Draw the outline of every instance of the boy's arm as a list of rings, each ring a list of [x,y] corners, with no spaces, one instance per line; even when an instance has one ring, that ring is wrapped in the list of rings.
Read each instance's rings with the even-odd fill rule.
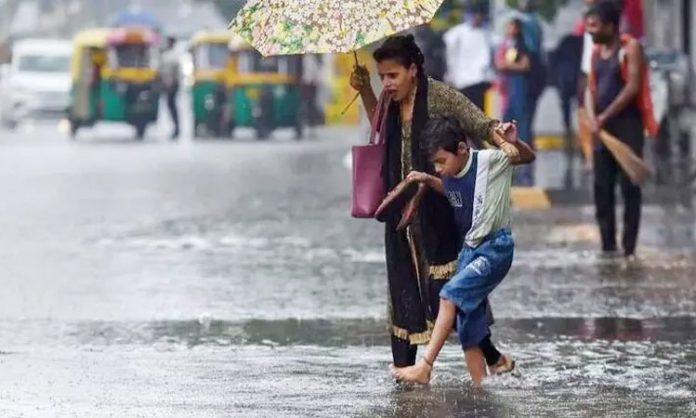
[[[512,165],[520,165],[532,163],[535,159],[535,153],[528,144],[518,138],[517,133],[517,126],[515,121],[511,123],[503,123],[498,129],[498,134],[504,139],[506,147],[514,148],[516,152],[512,155],[506,151],[506,153]],[[499,149],[505,151],[502,145]]]
[[[421,183],[444,195],[446,195],[445,189],[441,179],[435,176],[420,172],[416,171],[413,171],[407,175],[407,181]]]
[[[519,155],[515,157],[509,157],[510,161],[512,165],[523,165],[532,163],[536,157],[534,152],[528,144],[520,140],[515,141],[510,143],[519,151]]]

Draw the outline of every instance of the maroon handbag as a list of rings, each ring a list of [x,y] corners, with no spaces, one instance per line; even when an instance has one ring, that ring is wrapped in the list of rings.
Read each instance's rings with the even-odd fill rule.
[[[378,208],[385,197],[384,182],[382,176],[382,171],[385,149],[385,127],[387,111],[391,98],[386,96],[382,91],[373,117],[368,145],[352,146],[352,172],[353,187],[351,216],[358,218],[373,218]]]

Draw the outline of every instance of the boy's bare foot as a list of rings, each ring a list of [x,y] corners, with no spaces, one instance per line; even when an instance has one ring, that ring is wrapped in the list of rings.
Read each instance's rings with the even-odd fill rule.
[[[510,357],[506,355],[501,355],[499,361],[494,365],[490,367],[491,374],[501,374],[513,372],[516,364],[514,360]]]
[[[408,382],[413,382],[423,384],[429,383],[431,375],[432,367],[425,359],[421,359],[413,366],[398,368],[391,365],[390,368],[393,376],[397,379]]]

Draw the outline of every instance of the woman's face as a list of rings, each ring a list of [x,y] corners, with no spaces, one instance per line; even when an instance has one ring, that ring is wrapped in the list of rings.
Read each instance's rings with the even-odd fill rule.
[[[506,36],[509,38],[516,38],[519,34],[519,29],[518,25],[514,22],[509,22],[506,26]]]
[[[378,72],[382,81],[384,90],[392,94],[392,100],[396,101],[400,101],[408,96],[415,82],[415,78],[417,74],[416,66],[413,64],[408,68],[404,67],[398,60],[392,59],[387,59],[377,63]]]

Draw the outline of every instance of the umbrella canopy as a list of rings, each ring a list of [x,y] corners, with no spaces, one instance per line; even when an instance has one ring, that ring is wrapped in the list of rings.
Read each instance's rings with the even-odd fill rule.
[[[249,0],[230,24],[230,29],[240,35],[265,56],[292,54],[317,53],[344,53],[356,50],[395,33],[429,22],[444,0]]]

